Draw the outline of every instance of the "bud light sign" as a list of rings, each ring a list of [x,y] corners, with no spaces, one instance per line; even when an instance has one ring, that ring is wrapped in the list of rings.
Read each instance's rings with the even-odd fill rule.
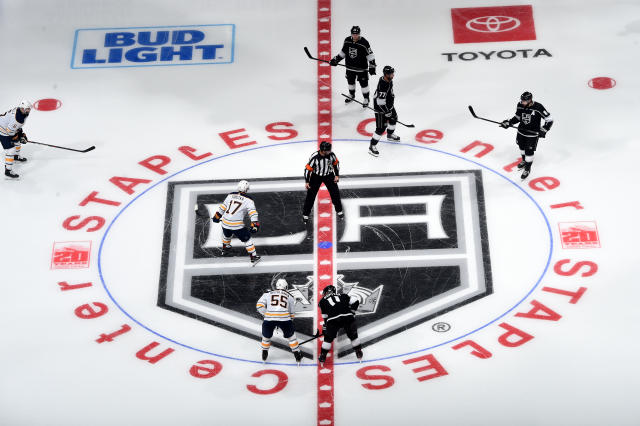
[[[71,66],[72,69],[85,68],[135,67],[148,66],[217,64],[233,63],[234,57],[235,24],[219,24],[217,25],[180,26],[81,29],[76,30]]]

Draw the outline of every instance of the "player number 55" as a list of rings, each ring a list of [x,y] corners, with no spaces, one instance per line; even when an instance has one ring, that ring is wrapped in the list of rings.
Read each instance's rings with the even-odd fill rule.
[[[271,306],[275,306],[279,305],[284,308],[287,308],[287,297],[284,295],[275,295],[275,294],[271,296]]]

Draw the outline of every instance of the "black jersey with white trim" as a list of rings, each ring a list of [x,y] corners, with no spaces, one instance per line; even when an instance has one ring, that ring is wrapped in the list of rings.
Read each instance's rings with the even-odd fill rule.
[[[355,68],[362,69],[362,72],[367,72],[370,62],[374,61],[375,57],[368,41],[364,37],[360,37],[358,41],[354,41],[352,37],[348,35],[345,39],[341,50],[338,55],[343,58],[345,58],[345,65],[350,68]]]
[[[374,107],[375,111],[385,113],[393,109],[394,105],[395,96],[393,90],[393,80],[387,81],[384,77],[380,77],[376,90],[375,95]]]
[[[322,298],[319,304],[323,318],[327,322],[340,317],[354,316],[354,312],[358,305],[358,301],[351,302],[350,297],[346,294],[331,294]]]
[[[518,133],[522,135],[531,137],[539,135],[541,128],[546,132],[551,128],[553,121],[551,114],[547,111],[543,105],[537,102],[532,102],[534,103],[530,106],[525,107],[520,103],[517,104],[515,115],[508,121],[513,125],[519,122]],[[544,125],[542,125],[542,121],[544,121]]]

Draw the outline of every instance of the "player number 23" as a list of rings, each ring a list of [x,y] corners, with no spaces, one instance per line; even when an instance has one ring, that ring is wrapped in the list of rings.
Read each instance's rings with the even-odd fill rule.
[[[275,295],[275,294],[271,296],[271,306],[275,306],[279,305],[284,308],[287,308],[287,297],[284,295]]]

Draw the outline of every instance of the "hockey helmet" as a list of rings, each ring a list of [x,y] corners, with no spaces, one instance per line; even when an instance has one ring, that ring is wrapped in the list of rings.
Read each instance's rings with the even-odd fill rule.
[[[238,191],[242,193],[247,193],[249,189],[250,186],[248,181],[244,180],[242,180],[238,183],[237,187]]]
[[[32,103],[29,101],[25,99],[24,99],[20,101],[19,108],[23,110],[24,112],[28,114],[33,107]]]
[[[321,142],[319,147],[320,149],[320,151],[324,151],[326,152],[331,151],[332,147],[331,143],[327,142],[328,141],[325,141]]]
[[[322,292],[323,292],[323,297],[325,297],[329,295],[336,294],[336,287],[332,285],[329,285],[325,287]]]
[[[351,29],[351,34],[359,35],[361,32],[361,30],[359,26],[353,26]]]
[[[532,93],[527,91],[525,91],[525,92],[521,94],[520,99],[522,101],[528,102],[532,100]]]
[[[288,288],[288,284],[286,280],[281,278],[277,280],[274,286],[276,290],[285,290]]]
[[[386,75],[394,74],[395,73],[395,69],[391,66],[387,65],[383,67],[383,74]]]

